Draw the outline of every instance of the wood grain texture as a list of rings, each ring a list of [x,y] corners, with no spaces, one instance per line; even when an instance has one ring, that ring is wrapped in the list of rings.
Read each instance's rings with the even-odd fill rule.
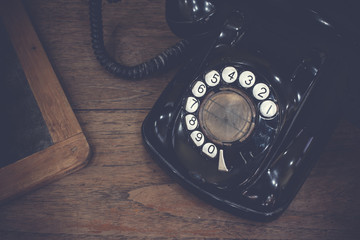
[[[27,78],[23,80],[28,83],[37,105],[41,113],[39,113],[44,121],[40,123],[48,129],[51,139],[47,140],[51,143],[47,147],[40,150],[29,153],[13,163],[0,168],[0,202],[7,201],[12,198],[34,189],[78,169],[82,167],[87,163],[90,153],[89,145],[71,108],[42,46],[34,30],[27,14],[20,0],[12,1],[0,1],[0,13],[1,20],[5,27],[20,63],[23,73]],[[23,122],[20,126],[28,129],[22,130],[22,134],[26,135],[25,131],[34,127],[27,124],[23,118]],[[13,144],[27,145],[15,140]],[[6,154],[2,154],[0,158],[7,158]],[[44,139],[36,139],[32,141],[43,141]],[[15,111],[21,111],[20,107],[19,109],[11,109]],[[19,119],[12,119],[8,121],[15,121]],[[5,99],[2,101],[7,101],[11,99]],[[26,109],[31,112],[32,110]]]
[[[7,200],[32,189],[38,187],[76,170],[82,167],[86,164],[89,157],[90,150],[84,135],[80,133],[69,138],[63,141],[53,145],[39,152],[35,153],[12,164],[2,168],[0,168],[0,200]]]
[[[94,240],[107,239],[305,239],[360,239],[360,193],[358,185],[360,181],[360,170],[359,154],[360,130],[346,122],[342,121],[313,171],[288,209],[278,220],[268,223],[259,223],[245,220],[219,210],[203,202],[180,187],[160,169],[143,147],[140,129],[142,121],[175,71],[140,82],[132,82],[116,78],[104,72],[94,58],[90,43],[88,21],[88,0],[63,0],[59,1],[27,0],[26,5],[37,32],[51,61],[93,150],[93,159],[87,167],[71,175],[0,207],[0,239],[37,239],[41,240],[80,239]],[[177,41],[168,29],[164,17],[164,1],[156,0],[125,0],[117,4],[104,3],[105,43],[117,60],[133,64],[149,58]]]

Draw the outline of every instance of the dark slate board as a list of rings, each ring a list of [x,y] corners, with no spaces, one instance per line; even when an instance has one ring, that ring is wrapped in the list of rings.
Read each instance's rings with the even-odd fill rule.
[[[1,168],[53,145],[52,139],[29,85],[10,40],[2,23],[0,21],[0,168]]]

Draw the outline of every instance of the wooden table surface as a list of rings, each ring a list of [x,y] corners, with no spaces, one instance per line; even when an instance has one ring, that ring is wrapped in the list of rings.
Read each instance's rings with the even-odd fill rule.
[[[210,206],[183,189],[161,170],[146,151],[143,145],[140,129],[143,120],[162,91],[175,73],[175,70],[154,78],[133,82],[116,78],[105,72],[95,59],[91,48],[87,0],[64,0],[58,1],[36,0],[25,0],[25,5],[35,28],[93,151],[93,156],[88,166],[75,173],[0,206],[0,239],[41,239],[45,240],[58,239],[208,239],[360,239],[360,146],[360,130],[343,119],[313,171],[288,209],[279,219],[269,223],[258,223],[239,218]],[[124,0],[116,4],[103,3],[105,40],[107,48],[121,63],[134,64],[146,60],[179,40],[169,31],[164,18],[164,0]]]

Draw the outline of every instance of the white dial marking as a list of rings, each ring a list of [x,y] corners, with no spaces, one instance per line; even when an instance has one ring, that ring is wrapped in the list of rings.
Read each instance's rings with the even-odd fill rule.
[[[222,77],[224,81],[228,83],[232,83],[236,80],[238,76],[238,72],[237,71],[234,67],[228,66],[230,67],[226,67],[222,72]]]
[[[213,70],[209,72],[205,75],[205,81],[208,86],[213,87],[219,84],[220,82],[220,75],[217,71]]]
[[[256,78],[254,74],[250,71],[245,71],[240,74],[239,81],[240,85],[245,88],[249,88],[253,86],[255,84]]]
[[[205,95],[206,91],[206,86],[203,82],[199,81],[197,81],[193,87],[192,90],[193,95],[196,97],[201,97]]]
[[[190,131],[191,131],[197,128],[198,124],[198,121],[196,117],[192,114],[189,114],[185,116],[185,120],[187,129]]]
[[[219,153],[219,157],[218,170],[221,171],[225,172],[229,172],[229,171],[226,165],[224,158],[224,154],[222,149],[220,149]]]
[[[206,143],[203,147],[202,149],[203,153],[204,153],[208,156],[212,158],[215,158],[217,154],[217,147],[212,143]]]
[[[253,89],[253,95],[256,99],[261,100],[262,100],[266,99],[269,95],[270,91],[268,86],[266,84],[262,83],[259,83],[255,85]]]
[[[261,115],[267,118],[271,118],[271,117],[275,116],[278,110],[277,106],[274,102],[270,100],[266,100],[260,104],[260,111]]]
[[[199,100],[193,97],[188,97],[187,100],[185,108],[186,111],[190,113],[194,113],[197,110],[199,106]]]
[[[195,144],[195,145],[199,147],[199,146],[203,145],[204,141],[204,136],[202,132],[198,131],[193,131],[190,136],[191,138]]]

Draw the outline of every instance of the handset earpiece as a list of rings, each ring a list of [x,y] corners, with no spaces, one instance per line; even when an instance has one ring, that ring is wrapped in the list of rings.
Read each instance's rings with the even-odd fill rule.
[[[173,33],[179,37],[187,39],[195,38],[203,36],[213,31],[219,26],[221,25],[224,20],[224,15],[225,15],[223,10],[225,7],[224,1],[214,0],[199,0],[195,1],[181,0],[166,0],[166,18],[169,26]]]

